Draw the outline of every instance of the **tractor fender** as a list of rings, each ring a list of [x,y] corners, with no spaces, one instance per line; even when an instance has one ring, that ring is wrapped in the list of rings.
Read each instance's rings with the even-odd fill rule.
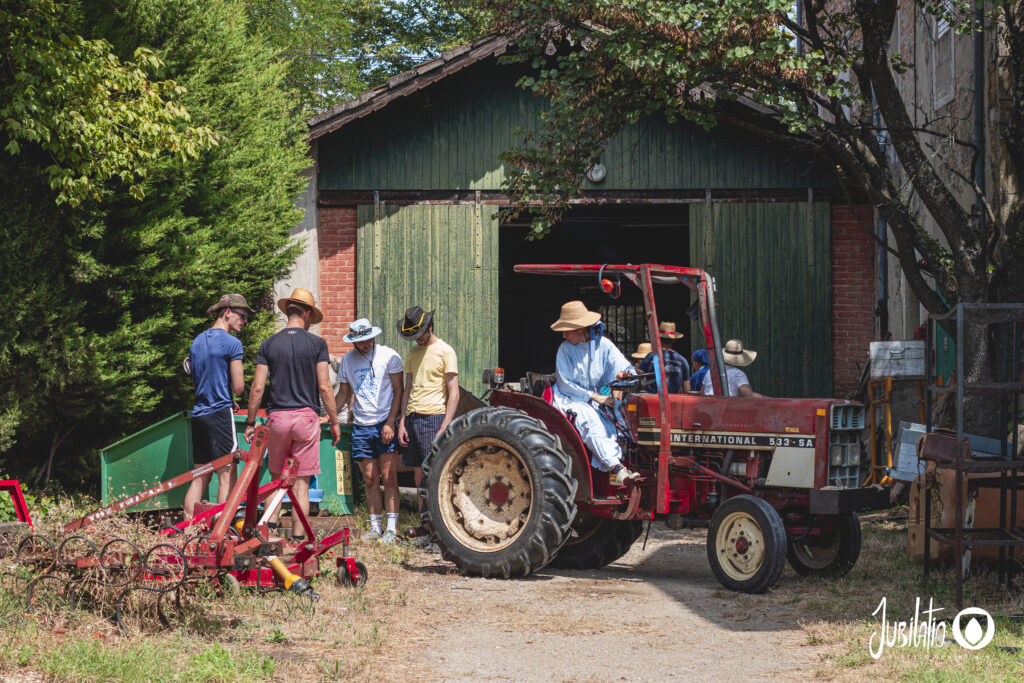
[[[564,415],[551,404],[538,397],[529,394],[507,391],[493,391],[490,396],[490,404],[520,410],[544,423],[547,430],[559,439],[565,452],[569,455],[572,463],[572,475],[578,483],[575,497],[575,501],[590,501],[592,497],[592,481],[589,455],[577,431]]]

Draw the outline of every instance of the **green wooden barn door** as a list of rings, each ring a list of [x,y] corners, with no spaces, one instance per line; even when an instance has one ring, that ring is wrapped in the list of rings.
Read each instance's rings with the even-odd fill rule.
[[[690,206],[690,264],[706,269],[716,280],[719,324],[723,341],[736,337],[759,354],[754,363],[745,369],[755,391],[778,397],[828,397],[832,395],[830,212],[829,203],[817,202],[723,204],[707,202]],[[698,329],[694,327],[694,339],[702,339]]]
[[[357,315],[368,318],[383,329],[380,342],[400,352],[404,359],[411,344],[400,337],[395,324],[409,306],[420,305],[426,310],[435,310],[435,333],[453,347],[458,357],[460,384],[478,395],[482,392],[481,370],[496,365],[498,356],[498,285],[497,280],[498,238],[494,207],[477,205],[427,206],[359,206],[357,252]]]

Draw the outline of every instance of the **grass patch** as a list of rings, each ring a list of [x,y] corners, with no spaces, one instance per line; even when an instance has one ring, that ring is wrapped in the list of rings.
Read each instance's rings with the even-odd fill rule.
[[[929,597],[940,611],[932,616],[936,621],[956,617],[952,568],[933,569],[932,579],[924,581],[922,566],[906,557],[906,521],[881,515],[862,522],[863,546],[858,563],[848,575],[839,579],[798,578],[790,568],[768,597],[776,605],[798,605],[807,643],[822,648],[821,661],[813,673],[824,678],[924,681],[991,681],[1018,680],[1024,676],[1024,639],[1021,624],[1003,616],[1024,612],[1024,599],[1019,590],[998,583],[995,571],[978,567],[964,585],[964,606],[978,606],[987,610],[997,620],[994,641],[982,650],[969,651],[954,644],[951,625],[945,625],[947,643],[940,647],[886,647],[877,660],[870,655],[869,640],[882,629],[879,617],[871,615],[885,596],[887,623],[913,620],[917,597],[921,600],[921,611],[928,609]],[[1009,652],[999,648],[1021,648],[1021,652]],[[928,618],[919,614],[920,621]]]
[[[377,678],[387,669],[387,653],[408,634],[404,609],[419,577],[405,570],[414,551],[406,546],[363,545],[357,541],[349,551],[369,568],[370,582],[360,591],[338,585],[333,572],[334,556],[323,558],[323,574],[312,581],[321,598],[312,611],[307,600],[286,592],[271,592],[263,596],[244,586],[240,594],[222,593],[208,580],[189,581],[180,606],[168,597],[162,609],[169,625],[162,626],[154,613],[139,610],[129,622],[129,635],[122,634],[113,622],[112,605],[91,582],[68,589],[60,581],[43,581],[35,592],[34,611],[26,613],[26,588],[35,573],[15,569],[9,563],[0,570],[0,678],[95,681],[201,681],[350,680],[372,670]],[[122,516],[89,527],[89,536],[101,544],[109,537],[125,537],[145,548],[153,545],[152,532],[139,520]],[[36,532],[57,539],[62,538],[61,523],[81,515],[81,506],[65,500],[60,509],[36,519]],[[405,498],[399,527],[419,524],[414,501]],[[355,518],[337,518],[338,524],[368,524],[365,506]],[[128,610],[134,599],[144,600],[153,596],[137,591],[124,603]],[[99,506],[92,501],[84,506],[85,510]]]

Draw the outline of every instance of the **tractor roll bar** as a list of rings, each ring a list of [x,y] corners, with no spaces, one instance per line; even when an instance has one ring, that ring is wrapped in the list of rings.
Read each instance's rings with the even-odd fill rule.
[[[713,279],[704,269],[656,264],[522,264],[514,266],[514,272],[529,274],[560,275],[577,276],[587,274],[623,275],[644,292],[645,288],[642,282],[642,268],[646,270],[652,284],[669,284],[680,283],[697,293],[701,306],[705,343],[709,353],[709,374],[718,396],[725,396],[728,390],[726,370],[722,353],[723,346],[717,322]],[[650,298],[649,320],[655,318],[653,292]],[[655,322],[652,344],[661,347],[656,338],[657,326]]]

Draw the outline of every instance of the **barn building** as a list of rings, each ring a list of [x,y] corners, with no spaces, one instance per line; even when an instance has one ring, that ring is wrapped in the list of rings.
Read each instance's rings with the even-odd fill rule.
[[[600,292],[596,280],[514,274],[516,263],[659,263],[706,268],[716,279],[722,338],[739,338],[760,354],[748,373],[755,389],[770,396],[849,396],[855,390],[874,329],[875,281],[871,207],[852,205],[824,164],[741,130],[721,125],[709,131],[688,123],[645,118],[624,130],[600,159],[607,172],[601,182],[588,182],[571,209],[546,239],[529,241],[527,222],[501,223],[496,212],[508,199],[500,190],[506,168],[498,157],[517,143],[519,131],[535,127],[544,101],[515,85],[522,67],[498,63],[509,46],[505,38],[493,37],[448,52],[308,121],[316,167],[313,181],[320,296],[325,316],[320,331],[334,354],[349,350],[342,338],[350,321],[365,316],[385,329],[380,341],[403,352],[407,345],[397,334],[394,321],[413,303],[436,311],[436,332],[458,351],[462,385],[480,392],[480,370],[501,365],[512,380],[529,371],[552,372],[559,336],[547,329],[563,302],[577,298],[603,313],[612,339],[627,353],[646,337],[639,291],[629,285],[616,301]],[[689,332],[675,347],[686,355],[704,344],[685,314],[691,299],[682,287],[655,288],[660,317]]]

